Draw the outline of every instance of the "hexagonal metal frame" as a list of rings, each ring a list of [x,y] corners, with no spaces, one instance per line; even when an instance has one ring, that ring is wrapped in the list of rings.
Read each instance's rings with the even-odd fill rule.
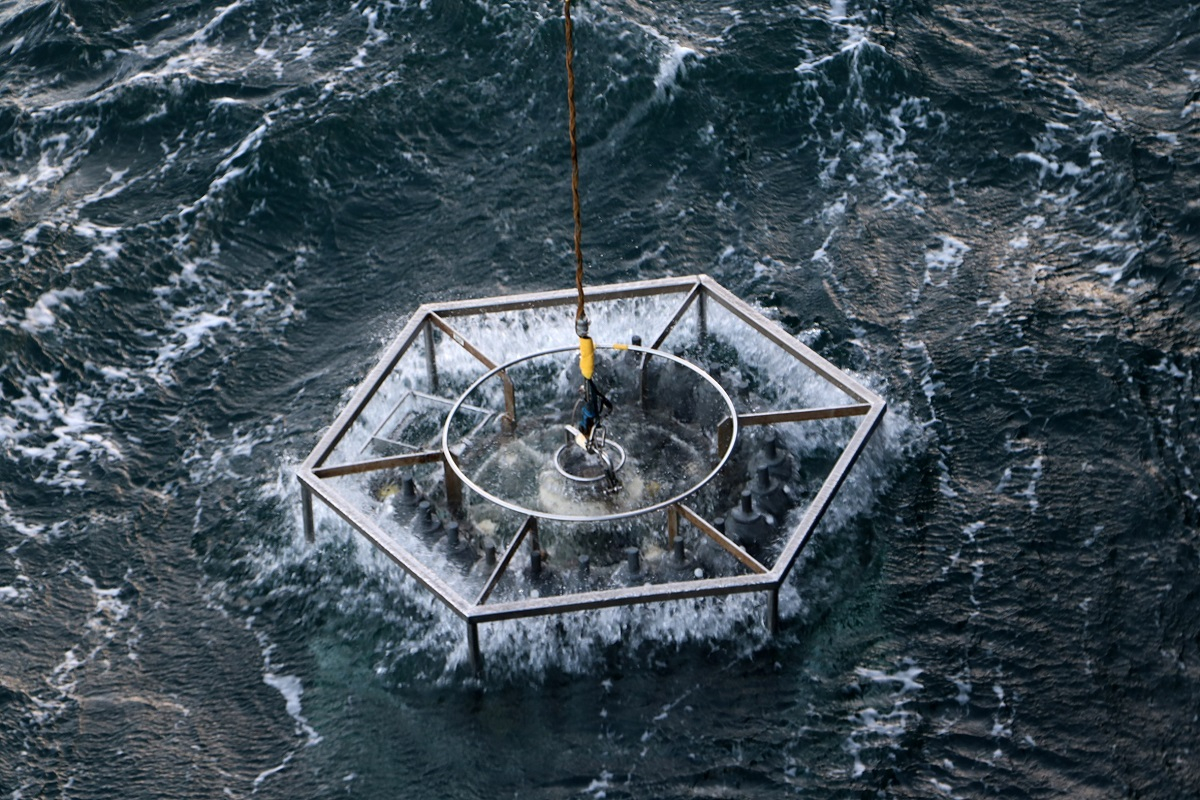
[[[681,501],[666,507],[667,538],[673,544],[681,517],[745,565],[750,574],[632,586],[490,603],[489,598],[526,537],[537,538],[537,518],[529,515],[520,526],[476,599],[465,598],[337,489],[329,480],[341,476],[401,468],[423,463],[441,463],[447,501],[456,516],[463,510],[463,485],[441,450],[429,450],[329,466],[326,462],[404,356],[423,335],[429,382],[438,385],[433,339],[435,328],[452,339],[490,371],[499,367],[450,324],[455,317],[571,305],[576,302],[575,290],[533,293],[420,306],[296,473],[301,485],[304,532],[309,543],[315,540],[312,497],[317,497],[466,622],[471,663],[478,672],[482,665],[477,626],[481,623],[645,603],[753,592],[767,594],[767,624],[773,632],[778,628],[778,592],[886,411],[886,401],[847,375],[705,274],[593,287],[586,292],[587,300],[599,302],[658,295],[681,295],[681,304],[649,349],[657,350],[686,312],[697,303],[701,338],[704,334],[707,302],[717,303],[756,332],[854,400],[848,405],[738,413],[737,426],[725,421],[717,437],[730,437],[736,428],[823,419],[860,417],[859,424],[769,569],[732,541],[709,521]],[[504,372],[505,425],[515,426],[515,394]]]

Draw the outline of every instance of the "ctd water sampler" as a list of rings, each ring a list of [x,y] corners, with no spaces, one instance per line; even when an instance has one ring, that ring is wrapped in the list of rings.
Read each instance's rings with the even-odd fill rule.
[[[482,669],[479,627],[482,623],[619,606],[752,592],[764,595],[767,626],[778,627],[778,591],[885,412],[885,401],[706,275],[596,286],[586,294],[592,321],[590,378],[581,376],[580,346],[562,343],[578,296],[570,290],[424,305],[417,310],[297,472],[302,488],[305,535],[314,540],[313,497],[318,498],[464,620],[473,668]]]

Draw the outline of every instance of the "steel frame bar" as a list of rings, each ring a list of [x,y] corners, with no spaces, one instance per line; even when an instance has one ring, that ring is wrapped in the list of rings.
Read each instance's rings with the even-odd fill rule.
[[[783,423],[866,415],[873,407],[868,404],[856,404],[856,405],[774,411],[770,412],[752,412],[738,415],[738,426],[750,427]],[[717,446],[719,452],[727,447],[733,433],[732,418],[726,417],[719,422],[717,428]]]
[[[651,344],[649,349],[659,350],[662,344],[695,301],[702,296],[702,287],[700,283],[696,282],[673,315]],[[648,401],[647,388],[647,382],[650,360],[643,354],[639,374],[639,396],[641,407],[645,409]]]
[[[478,348],[467,340],[445,320],[436,313],[430,312],[429,321],[440,329],[489,370],[497,370],[497,365]],[[498,374],[503,384],[503,390],[505,402],[505,413],[510,426],[516,426],[515,397],[515,389],[511,380],[506,371],[500,370]]]
[[[306,541],[311,544],[315,542],[315,532],[313,498],[312,492],[307,484],[301,483],[302,510],[303,526]]]
[[[424,313],[418,313],[409,322],[386,351],[384,357],[371,371],[358,390],[303,463],[303,467],[312,468],[321,466],[347,433],[419,334],[425,319]]]
[[[488,599],[506,572],[509,564],[515,556],[526,537],[531,531],[536,537],[537,527],[537,519],[529,515],[521,525],[506,549],[504,555],[498,562],[492,573],[477,597],[475,606],[482,606]]]
[[[438,391],[439,385],[439,378],[437,368],[435,347],[433,331],[434,326],[431,319],[427,316],[424,328],[424,340],[426,351],[426,360],[427,376],[432,392]]]
[[[394,447],[401,447],[413,452],[421,452],[423,448],[406,443],[390,440],[381,434],[395,416],[406,400],[413,397],[450,407],[454,406],[454,400],[425,392],[413,390],[407,392],[399,399],[385,418],[370,435],[370,439],[364,443],[361,453],[373,442],[381,442]],[[467,410],[477,412],[484,416],[499,413],[491,409],[464,404],[462,407]]]
[[[443,317],[466,316],[576,304],[578,295],[574,288],[512,295],[501,299],[481,300],[467,300],[422,306],[421,310],[436,313]],[[585,299],[591,303],[682,292],[701,282],[701,275],[692,275],[673,278],[657,279],[585,288]]]
[[[643,603],[757,592],[771,588],[776,583],[771,576],[755,574],[724,578],[712,578],[693,581],[662,583],[536,598],[477,606],[466,616],[468,622],[481,623],[623,606]]]
[[[471,604],[463,598],[438,575],[426,566],[409,551],[380,529],[373,520],[358,511],[335,488],[320,481],[310,471],[302,468],[298,471],[300,480],[341,518],[369,540],[395,563],[432,593],[459,616],[465,620],[469,617]]]
[[[678,502],[677,506],[681,514],[699,530],[711,539],[736,559],[756,574],[767,574],[769,570],[737,544],[730,539],[704,518],[688,506]]]
[[[856,405],[798,409],[763,412],[754,412],[738,415],[739,424],[743,426],[751,426],[772,425],[784,423],[867,415],[873,407],[869,404],[856,404]]]
[[[799,554],[807,543],[813,531],[825,513],[869,439],[881,420],[887,405],[878,398],[861,422],[829,474],[811,502],[801,522],[797,525],[777,559],[773,571],[781,582],[785,580]]]
[[[661,349],[662,344],[692,305],[701,295],[702,287],[698,282],[686,296],[671,318],[650,346],[650,349],[657,350]]]
[[[768,601],[766,611],[766,623],[770,634],[774,635],[778,634],[780,626],[779,601],[779,587],[777,585],[768,592]]]
[[[434,451],[425,451],[397,456],[382,457],[365,461],[326,467],[321,467],[311,470],[317,478],[329,478],[380,470],[399,468],[410,465],[444,460],[443,454],[439,449]]]
[[[872,404],[878,397],[818,354],[800,343],[777,324],[747,306],[739,299],[707,276],[700,276],[699,279],[710,296],[727,310],[750,325],[759,333],[815,371],[832,384],[853,397],[859,403]]]

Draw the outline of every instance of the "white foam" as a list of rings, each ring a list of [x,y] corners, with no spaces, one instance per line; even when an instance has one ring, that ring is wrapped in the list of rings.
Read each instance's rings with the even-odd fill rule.
[[[995,301],[989,304],[987,301],[980,301],[987,306],[987,312],[989,316],[1003,313],[1011,303],[1011,301],[1004,292],[1001,292],[1000,297]]]
[[[860,679],[865,679],[874,683],[892,685],[897,687],[900,694],[923,690],[924,686],[915,679],[925,671],[915,666],[910,666],[906,669],[893,672],[859,667],[854,670]]]
[[[819,248],[815,251],[811,257],[811,261],[816,262],[829,262],[828,249],[838,229],[835,225],[829,232]]]
[[[364,69],[370,49],[376,47],[391,38],[387,32],[377,26],[379,16],[378,11],[374,6],[368,6],[360,13],[367,20],[367,28],[366,37],[360,45],[350,63],[349,69]],[[385,12],[391,9],[385,7]]]
[[[230,317],[213,313],[198,306],[192,306],[187,308],[177,309],[173,314],[174,330],[171,339],[159,347],[154,363],[160,379],[168,383],[173,382],[168,373],[172,366],[185,356],[202,347],[207,342],[212,340],[213,331],[233,324]]]
[[[114,169],[110,167],[105,167],[109,174],[109,180],[90,193],[83,196],[76,205],[76,210],[84,208],[92,204],[115,197],[127,188],[143,179],[141,176],[125,181],[125,177],[130,169]],[[120,232],[120,228],[109,228],[98,226],[93,223],[87,222],[81,224],[87,226],[95,232],[99,232],[110,239]],[[165,116],[166,112],[165,104],[163,104],[161,116]],[[85,235],[76,225],[76,232],[81,235]]]
[[[1029,466],[1030,478],[1028,485],[1019,495],[1025,497],[1028,501],[1031,513],[1036,512],[1039,505],[1036,495],[1037,486],[1042,476],[1043,468],[1043,457],[1038,455]]]
[[[64,305],[64,301],[79,299],[86,296],[83,291],[71,288],[56,290],[50,290],[42,294],[34,304],[25,310],[25,320],[21,323],[21,327],[28,332],[35,333],[53,328],[57,321],[57,317],[53,311],[57,306]]]
[[[853,757],[852,776],[859,777],[865,773],[866,765],[862,759],[863,752],[876,748],[892,748],[911,726],[920,720],[920,716],[905,707],[913,693],[921,691],[924,687],[915,679],[924,671],[910,663],[906,668],[891,672],[877,669],[858,667],[855,671],[861,680],[866,679],[869,683],[894,688],[890,698],[892,705],[891,711],[880,711],[873,705],[863,707],[849,716],[852,729],[845,742],[845,750]]]
[[[941,794],[953,797],[955,797],[953,787],[948,784],[931,777],[928,780],[932,787]]]
[[[89,621],[88,627],[95,629],[102,627],[102,623],[96,621],[96,617],[101,618],[109,623],[122,621],[129,614],[130,606],[119,599],[120,587],[109,588],[105,589],[98,587],[90,576],[82,575],[81,579],[92,591],[96,604],[93,620]]]
[[[930,248],[926,250],[925,257],[926,271],[924,279],[925,285],[933,284],[933,273],[949,273],[951,277],[957,276],[957,270],[963,263],[965,254],[971,251],[970,246],[953,236],[943,233],[936,236],[941,246],[936,249]],[[945,286],[947,281],[943,281],[939,286]]]
[[[47,469],[34,480],[70,490],[81,487],[85,484],[78,468],[85,460],[92,461],[100,459],[119,461],[123,457],[118,445],[100,432],[101,426],[93,419],[104,403],[81,391],[68,400],[64,397],[56,375],[47,373],[23,377],[20,383],[22,396],[7,401],[12,414],[0,413],[0,438],[7,440],[12,452],[45,465]]]
[[[965,678],[954,678],[953,681],[957,690],[955,699],[959,704],[964,706],[969,704],[970,700],[970,695],[973,687],[971,682]]]
[[[65,651],[62,658],[45,679],[45,683],[55,691],[54,696],[48,699],[36,696],[32,698],[39,710],[31,716],[36,723],[45,724],[61,716],[71,705],[68,701],[73,700],[80,678],[80,671],[93,664],[99,664],[104,670],[110,667],[107,657],[111,647],[118,639],[119,633],[126,632],[126,644],[131,655],[136,639],[123,623],[129,613],[129,606],[119,600],[119,588],[100,588],[78,563],[70,562],[60,575],[74,575],[91,590],[96,607],[80,630],[82,637],[76,645]]]
[[[27,538],[41,538],[47,529],[44,525],[30,524],[18,517],[11,509],[4,494],[0,491],[0,522],[5,528],[13,530]],[[10,554],[15,548],[9,548]]]
[[[678,81],[686,72],[686,59],[700,59],[704,57],[694,49],[677,43],[672,43],[671,48],[660,58],[658,71],[654,80],[655,96],[658,100],[670,99],[671,93],[678,88]]]
[[[225,20],[229,15],[240,8],[246,6],[246,0],[237,0],[226,6],[217,8],[213,17],[205,26],[195,33],[190,36],[188,40],[198,42],[207,41],[211,35]]]
[[[257,793],[262,783],[269,777],[282,771],[290,762],[294,756],[294,751],[286,754],[284,758],[280,764],[272,768],[263,771],[256,776],[252,784],[252,793]]]
[[[305,739],[301,747],[310,747],[319,744],[323,738],[309,723],[303,714],[302,701],[304,690],[302,680],[298,675],[282,673],[276,670],[272,662],[272,657],[276,648],[264,631],[254,629],[255,618],[251,616],[245,621],[245,629],[253,631],[261,649],[263,664],[263,679],[264,683],[279,692],[284,700],[286,711],[295,723],[295,735]],[[253,782],[253,792],[256,793],[266,779],[280,772],[291,762],[299,748],[294,748],[287,753],[279,764],[258,774]],[[222,613],[226,613],[224,607],[210,597],[210,605]]]
[[[846,57],[856,60],[865,49],[874,49],[882,53],[886,51],[878,44],[870,40],[867,29],[858,25],[844,26],[845,36],[838,50],[832,53],[802,62],[794,68],[795,72],[801,75],[818,72],[820,68],[838,59]]]
[[[607,790],[613,787],[611,783],[614,775],[607,770],[602,770],[599,778],[592,780],[588,786],[584,791],[598,800],[607,797]]]
[[[306,736],[306,745],[311,746],[319,743],[323,739],[309,724],[301,712],[301,699],[303,695],[303,687],[301,679],[295,675],[282,675],[268,671],[264,676],[264,682],[281,693],[285,700],[285,706],[287,713],[295,720],[297,732]]]

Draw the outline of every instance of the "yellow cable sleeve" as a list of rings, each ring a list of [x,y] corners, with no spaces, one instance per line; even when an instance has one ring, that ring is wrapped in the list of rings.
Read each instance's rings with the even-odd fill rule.
[[[595,345],[593,340],[589,337],[580,337],[580,369],[584,378],[589,380],[593,377],[594,371],[594,361]]]
[[[616,343],[611,346],[615,350],[625,351],[628,350],[629,345],[620,343]]]

